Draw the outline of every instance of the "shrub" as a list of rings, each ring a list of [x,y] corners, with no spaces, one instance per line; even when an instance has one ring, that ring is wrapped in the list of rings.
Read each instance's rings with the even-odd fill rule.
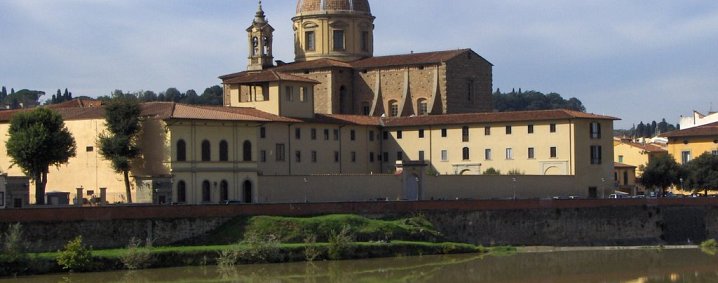
[[[27,259],[26,251],[29,245],[24,241],[21,224],[17,223],[9,226],[8,229],[4,235],[2,243],[2,260],[9,262],[18,262]]]
[[[80,271],[89,270],[92,262],[92,253],[91,248],[86,247],[83,243],[82,236],[77,236],[76,238],[67,243],[62,251],[58,251],[59,255],[56,262],[65,270],[72,271]]]
[[[526,174],[522,171],[518,169],[513,169],[509,171],[508,170],[507,175],[516,176],[520,175],[524,175]]]
[[[232,267],[236,265],[238,262],[240,258],[240,253],[238,249],[236,248],[230,248],[232,249],[227,249],[220,251],[216,260],[217,261],[217,265],[224,268],[228,267]]]
[[[705,241],[700,244],[700,247],[704,249],[718,249],[718,242],[714,239],[710,239]]]
[[[338,232],[333,231],[329,238],[329,245],[328,252],[329,258],[335,260],[345,258],[351,253],[352,244],[354,240],[354,236],[351,232],[351,226],[345,224],[342,229]]]
[[[485,170],[483,174],[486,175],[501,175],[501,171],[496,169],[492,167],[491,167],[486,170]]]
[[[150,242],[148,241],[146,246],[142,248],[141,241],[138,239],[133,237],[130,241],[124,254],[120,258],[121,261],[127,269],[133,270],[146,268],[150,266],[152,262],[152,256],[150,248]]]
[[[304,253],[306,261],[312,262],[313,261],[319,257],[322,253],[322,252],[319,246],[317,246],[316,241],[317,238],[316,235],[309,235],[311,236],[307,236],[304,240],[305,247],[304,248]]]
[[[279,246],[280,242],[277,236],[270,234],[265,237],[255,233],[248,233],[240,244],[244,246],[240,251],[240,259],[250,262],[266,262],[279,261],[282,259]]]

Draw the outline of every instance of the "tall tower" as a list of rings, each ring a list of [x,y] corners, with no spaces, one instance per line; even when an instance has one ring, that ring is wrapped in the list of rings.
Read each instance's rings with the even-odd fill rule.
[[[248,70],[253,71],[266,69],[273,66],[272,44],[274,28],[268,23],[260,0],[256,14],[252,24],[247,30],[249,47],[250,52]]]
[[[293,19],[293,27],[295,34],[295,61],[308,61],[325,58],[329,58],[344,61],[350,61],[373,56],[373,44],[374,16],[372,16],[368,0],[298,0],[296,15]]]

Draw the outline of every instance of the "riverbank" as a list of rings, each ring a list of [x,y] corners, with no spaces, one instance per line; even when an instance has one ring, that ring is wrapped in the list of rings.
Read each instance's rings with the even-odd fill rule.
[[[200,237],[189,239],[183,244],[175,246],[153,247],[151,238],[143,242],[132,238],[127,248],[96,250],[84,246],[81,238],[76,238],[74,247],[69,243],[63,251],[40,253],[18,253],[27,243],[8,241],[12,239],[21,240],[21,228],[16,226],[15,236],[9,234],[5,237],[6,245],[18,247],[12,256],[0,257],[0,276],[30,275],[65,272],[83,272],[210,265],[232,266],[241,264],[358,259],[386,257],[470,253],[489,253],[492,249],[465,243],[447,242],[442,234],[436,230],[430,222],[420,216],[395,219],[372,219],[355,215],[327,215],[307,218],[258,216],[254,217],[238,217],[227,222],[218,228]],[[58,263],[60,257],[70,258],[70,262]],[[502,252],[507,248],[493,248],[497,252]]]

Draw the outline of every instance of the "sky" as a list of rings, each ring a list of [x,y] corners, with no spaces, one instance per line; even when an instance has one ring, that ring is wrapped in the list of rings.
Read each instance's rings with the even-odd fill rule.
[[[584,103],[588,112],[619,117],[615,128],[630,128],[634,123],[663,119],[676,124],[681,115],[691,115],[692,111],[718,111],[718,0],[584,0],[494,0],[369,0],[375,20],[375,56],[466,48],[470,48],[494,64],[493,86],[505,92],[515,89],[555,92],[567,98],[576,97]],[[0,0],[0,84],[9,88],[42,90],[51,95],[58,89],[68,88],[75,97],[109,95],[115,88],[127,91],[151,90],[159,93],[173,86],[182,91],[193,89],[200,93],[206,88],[221,83],[217,76],[245,70],[247,63],[246,29],[251,23],[258,4],[252,0]],[[263,0],[264,9],[275,31],[274,50],[275,59],[291,62],[293,58],[291,19],[295,12],[296,0]]]

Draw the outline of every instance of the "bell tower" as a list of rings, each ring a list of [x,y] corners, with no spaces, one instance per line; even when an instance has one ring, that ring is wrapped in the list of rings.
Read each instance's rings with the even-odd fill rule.
[[[248,70],[253,71],[263,70],[272,67],[273,65],[272,45],[274,28],[268,23],[263,10],[261,0],[260,0],[256,14],[252,24],[247,30],[248,34],[249,52],[249,59]]]

